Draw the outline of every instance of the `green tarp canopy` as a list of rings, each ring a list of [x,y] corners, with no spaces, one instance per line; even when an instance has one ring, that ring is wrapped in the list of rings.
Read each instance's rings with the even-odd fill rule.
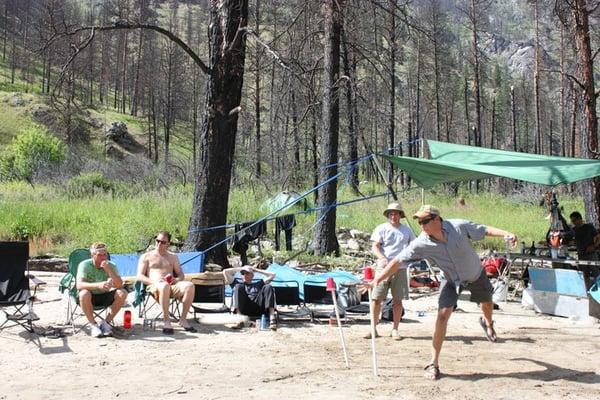
[[[402,170],[408,175],[421,187],[431,187],[437,184],[482,179],[493,177],[502,177],[553,186],[560,184],[566,184],[594,177],[600,176],[600,160],[547,156],[499,150],[427,140],[431,159],[421,159],[409,157],[383,155],[383,157]]]

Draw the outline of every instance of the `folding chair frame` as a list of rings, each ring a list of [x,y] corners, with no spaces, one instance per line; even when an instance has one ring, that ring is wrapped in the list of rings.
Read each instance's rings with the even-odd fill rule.
[[[280,317],[299,318],[308,316],[311,321],[314,321],[314,313],[307,307],[305,302],[300,299],[299,284],[297,281],[290,280],[288,281],[275,281],[271,283],[275,291],[276,305],[276,312],[277,318],[279,321]],[[296,306],[296,311],[281,311],[278,306]]]
[[[83,248],[72,251],[68,261],[69,271],[61,280],[59,286],[59,290],[62,294],[66,290],[68,294],[67,305],[66,325],[71,325],[73,334],[77,333],[88,325],[89,321],[84,324],[77,331],[75,327],[75,321],[78,308],[80,308],[76,279],[77,275],[77,270],[79,263],[92,257],[89,249]],[[97,318],[104,319],[103,314],[108,312],[108,306],[94,306],[93,311],[94,317]]]
[[[26,300],[4,301],[0,301],[0,309],[5,315],[5,320],[0,326],[0,330],[10,327],[19,325],[30,333],[35,333],[33,322],[40,319],[33,311],[33,302],[39,286],[47,283],[36,278],[29,273],[27,261],[29,257],[29,246],[28,242],[3,242],[2,245],[20,247],[23,253],[24,269],[24,279],[26,279],[27,288],[22,288],[27,295]],[[33,295],[30,289],[30,282],[34,284]],[[14,309],[12,313],[7,312],[6,307]],[[23,311],[26,306],[27,312]]]
[[[199,322],[196,313],[217,313],[230,312],[230,311],[225,302],[225,284],[205,285],[195,284],[195,295],[193,303],[210,303],[221,304],[221,307],[216,309],[200,307],[200,306],[192,304],[192,308],[194,316],[193,317],[196,322]]]
[[[138,280],[134,286],[136,294],[136,300],[134,303],[134,307],[137,303],[139,317],[143,319],[145,324],[147,320],[152,320],[153,324],[163,316],[163,312],[159,302],[152,294],[146,291],[146,286]],[[180,306],[181,302],[177,299],[171,297],[169,308],[169,316],[177,321],[181,318]],[[148,318],[148,312],[156,307],[159,309],[159,313],[152,318]]]

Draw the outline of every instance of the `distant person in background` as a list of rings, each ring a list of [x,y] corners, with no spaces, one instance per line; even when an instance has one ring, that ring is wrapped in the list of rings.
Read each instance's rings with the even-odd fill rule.
[[[584,223],[581,214],[577,211],[570,213],[570,219],[573,225],[573,229],[574,233],[578,256],[578,260],[587,261],[598,261],[600,258],[598,254],[600,247],[600,235],[591,223]],[[600,267],[593,265],[578,264],[577,269],[583,272],[584,281],[586,290],[589,290],[594,284],[597,278],[600,274]],[[589,315],[600,319],[600,304],[588,295],[589,303]]]
[[[257,269],[251,266],[242,266],[244,267],[230,268],[223,270],[224,279],[226,283],[230,284],[234,282],[234,276],[238,271],[242,276],[243,282],[236,284],[233,290],[233,307],[235,312],[242,315],[251,316],[259,316],[265,314],[269,315],[269,327],[272,331],[277,329],[275,313],[275,293],[274,288],[269,284],[277,275],[269,271]],[[264,278],[253,282],[255,272],[261,274]],[[244,325],[241,321],[235,328],[240,328]]]
[[[116,265],[108,260],[107,246],[103,243],[97,242],[92,244],[90,248],[91,258],[83,261],[78,265],[76,281],[80,306],[91,326],[90,335],[97,338],[112,335],[112,328],[111,323],[125,302],[128,293],[123,289],[123,282],[117,271]],[[99,325],[93,315],[94,306],[109,307],[109,311],[105,320],[101,320]]]
[[[388,221],[376,227],[371,236],[373,254],[377,257],[377,269],[378,273],[412,241],[416,238],[411,229],[407,226],[401,224],[400,220],[406,216],[399,203],[391,203],[383,212]],[[395,340],[401,340],[398,330],[402,315],[402,299],[408,299],[409,291],[407,267],[403,265],[398,271],[375,287],[372,293],[372,304],[374,324],[378,324],[381,312],[382,301],[386,299],[389,290],[392,295],[392,304],[393,326],[390,335]],[[364,337],[370,340],[371,336],[370,331]],[[376,337],[380,335],[375,331]]]
[[[176,298],[182,302],[182,310],[179,322],[180,326],[187,332],[196,333],[197,329],[189,324],[187,320],[187,315],[193,301],[195,293],[195,288],[193,283],[185,280],[185,276],[178,259],[177,255],[169,251],[171,236],[169,232],[165,231],[160,231],[155,238],[156,245],[155,249],[143,254],[140,258],[138,264],[137,280],[147,285],[146,291],[152,295],[160,303],[163,313],[164,324],[163,327],[163,333],[167,335],[172,335],[174,330],[171,324],[169,310],[170,298]]]
[[[577,248],[578,260],[598,260],[598,250],[600,247],[600,236],[594,226],[589,223],[584,223],[582,216],[578,211],[570,213],[570,219],[572,224],[575,237],[575,243]]]

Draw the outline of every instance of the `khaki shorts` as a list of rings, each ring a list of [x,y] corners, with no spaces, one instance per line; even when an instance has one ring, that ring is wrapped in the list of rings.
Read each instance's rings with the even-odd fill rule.
[[[170,290],[170,298],[174,298],[180,300],[182,299],[183,295],[183,291],[179,284],[180,282],[175,283],[177,284],[171,285]],[[150,294],[158,301],[159,299],[159,289],[153,284],[146,287],[146,292]]]
[[[392,298],[398,300],[409,300],[408,273],[407,268],[401,268],[393,275],[385,281],[376,286],[373,290],[372,297],[375,300],[384,300],[387,296],[388,290],[391,290]],[[382,269],[378,265],[377,273],[380,273]]]

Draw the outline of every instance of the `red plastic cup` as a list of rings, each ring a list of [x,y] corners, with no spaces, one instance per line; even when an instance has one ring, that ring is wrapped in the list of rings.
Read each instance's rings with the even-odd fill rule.
[[[131,312],[130,310],[126,310],[124,313],[124,317],[123,326],[125,329],[131,329],[132,326],[131,321],[131,316],[132,318]]]
[[[167,274],[164,278],[166,282],[170,285],[172,284],[173,280],[173,276],[171,274]]]
[[[369,267],[365,267],[363,272],[365,281],[372,281],[374,278],[373,272],[373,268]]]
[[[335,291],[336,289],[336,284],[333,277],[328,277],[326,283],[326,290],[329,291]]]

